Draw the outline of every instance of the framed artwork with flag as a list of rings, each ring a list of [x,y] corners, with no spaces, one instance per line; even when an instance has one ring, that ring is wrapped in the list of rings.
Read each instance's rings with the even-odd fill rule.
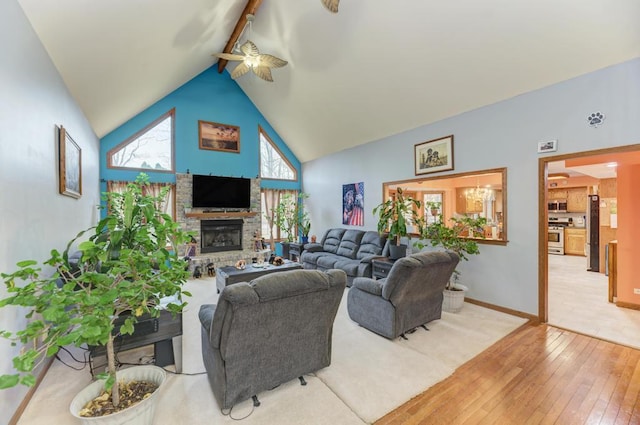
[[[342,196],[343,205],[342,212],[342,225],[364,226],[364,182],[352,183],[343,185]]]

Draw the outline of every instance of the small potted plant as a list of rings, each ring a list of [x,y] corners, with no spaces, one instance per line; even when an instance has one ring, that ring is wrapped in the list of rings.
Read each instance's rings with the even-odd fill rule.
[[[72,407],[78,404],[80,399],[88,401],[98,396],[103,386],[110,394],[110,400],[115,409],[127,403],[120,398],[121,385],[116,373],[114,349],[114,327],[117,319],[127,317],[118,331],[122,334],[133,334],[136,321],[143,315],[159,316],[161,300],[168,298],[175,300],[164,307],[176,315],[185,306],[181,295],[190,295],[181,289],[188,276],[185,262],[178,254],[178,248],[190,238],[169,215],[162,213],[159,207],[167,192],[155,197],[143,194],[143,186],[148,184],[148,177],[142,173],[134,183],[130,183],[124,193],[107,193],[108,213],[96,226],[81,232],[69,242],[63,253],[52,249],[51,257],[40,266],[33,260],[18,262],[18,271],[1,274],[9,296],[0,301],[0,308],[17,307],[26,308],[29,321],[25,328],[16,332],[0,331],[0,336],[24,346],[25,350],[12,360],[17,374],[0,375],[0,388],[7,388],[18,384],[33,385],[35,380],[32,374],[34,367],[46,357],[54,356],[61,347],[72,344],[78,346],[106,346],[108,372],[102,376],[105,382],[94,382],[75,397]],[[152,365],[123,370],[123,375],[128,375],[140,369],[154,385],[160,385],[166,372]],[[129,415],[131,410],[142,409],[148,412],[142,415],[153,418],[153,409],[146,400],[138,405],[118,412],[120,417]],[[76,245],[80,254],[76,267],[69,263],[69,250]],[[80,420],[95,423],[95,417]],[[137,381],[143,380],[129,376],[126,378]],[[78,417],[80,412],[71,412]]]
[[[432,246],[440,246],[446,250],[454,251],[459,256],[461,260],[468,261],[468,255],[475,255],[479,254],[479,245],[476,240],[472,239],[465,235],[483,228],[486,223],[486,218],[475,218],[467,216],[459,218],[451,218],[452,225],[448,226],[445,224],[442,216],[435,222],[422,227],[421,238],[430,240]],[[469,289],[458,282],[461,273],[456,269],[445,288],[444,295],[443,310],[451,312],[459,312],[463,305],[465,293]],[[421,242],[417,242],[416,245],[419,249],[424,246]]]
[[[299,223],[299,229],[301,242],[303,245],[309,242],[309,235],[311,224],[308,214],[305,210],[300,214]]]
[[[415,225],[418,231],[421,231],[423,220],[419,214],[421,202],[410,197],[404,195],[402,188],[398,188],[394,197],[388,199],[377,206],[373,210],[373,214],[378,216],[378,223],[377,228],[380,235],[387,231],[390,244],[390,259],[397,259],[406,256],[407,245],[401,244],[401,238],[408,236],[408,225]]]

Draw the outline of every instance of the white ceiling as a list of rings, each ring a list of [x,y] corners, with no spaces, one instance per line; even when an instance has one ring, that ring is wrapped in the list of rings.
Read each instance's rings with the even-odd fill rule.
[[[330,14],[318,0],[264,0],[256,15],[251,38],[263,53],[269,53],[289,61],[286,67],[273,70],[274,83],[265,82],[248,73],[236,81],[301,161],[307,161],[342,149],[372,141],[640,56],[640,0],[449,0],[341,0],[339,14]],[[230,0],[18,0],[66,83],[100,137],[200,73],[216,61],[211,54],[222,51],[246,2]]]

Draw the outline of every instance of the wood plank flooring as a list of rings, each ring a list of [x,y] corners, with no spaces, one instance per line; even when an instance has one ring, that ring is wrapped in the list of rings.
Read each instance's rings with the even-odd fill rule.
[[[594,338],[546,325],[525,325],[458,369],[453,375],[379,420],[375,425],[420,424],[462,424],[466,425],[477,424],[567,424],[571,425],[586,424],[640,424],[640,351]]]

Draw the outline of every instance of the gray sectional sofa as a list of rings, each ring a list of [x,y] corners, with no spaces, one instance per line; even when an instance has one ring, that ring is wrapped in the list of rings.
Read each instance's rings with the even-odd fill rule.
[[[388,256],[389,249],[386,236],[382,236],[376,231],[368,231],[340,228],[333,228],[328,230],[320,242],[306,244],[300,258],[304,268],[322,270],[339,269],[345,271],[347,278],[347,285],[351,286],[352,281],[357,277],[372,277],[372,258]]]

